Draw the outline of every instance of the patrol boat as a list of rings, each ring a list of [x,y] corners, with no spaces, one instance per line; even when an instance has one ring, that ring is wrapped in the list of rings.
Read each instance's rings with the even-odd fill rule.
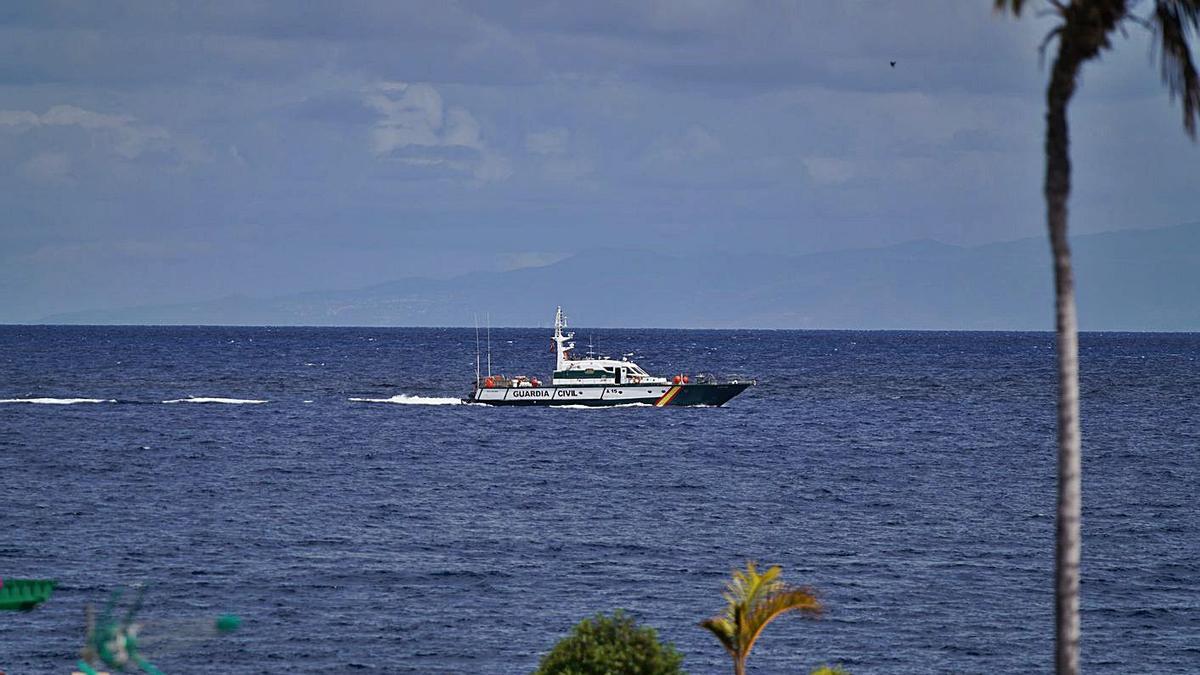
[[[529,376],[506,377],[501,375],[480,376],[478,369],[473,395],[464,402],[494,405],[562,405],[607,406],[635,404],[647,404],[655,406],[721,406],[756,382],[735,380],[723,381],[704,375],[694,378],[681,374],[668,378],[651,376],[627,357],[618,360],[590,355],[578,359],[572,354],[574,333],[564,331],[568,327],[561,306],[556,311],[553,341],[556,354],[556,367],[549,385]]]

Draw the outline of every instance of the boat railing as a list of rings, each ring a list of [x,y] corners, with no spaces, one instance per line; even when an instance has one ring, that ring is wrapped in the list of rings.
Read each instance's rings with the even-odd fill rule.
[[[499,388],[512,388],[535,387],[543,386],[540,380],[536,378],[525,376],[519,376],[507,377],[503,375],[491,375],[481,379],[479,386],[484,389]]]

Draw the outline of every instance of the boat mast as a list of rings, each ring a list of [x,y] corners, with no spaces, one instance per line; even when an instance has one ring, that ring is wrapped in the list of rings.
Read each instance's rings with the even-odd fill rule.
[[[568,352],[576,345],[570,341],[575,335],[570,332],[564,333],[564,330],[567,326],[566,319],[560,306],[556,308],[555,330],[553,339],[556,344],[556,371],[560,371],[566,368],[568,357]]]
[[[491,357],[490,328],[490,311],[487,315],[487,375],[489,378],[492,376]]]
[[[475,314],[474,319],[476,343],[476,388],[478,389],[480,381],[480,338],[477,313]]]

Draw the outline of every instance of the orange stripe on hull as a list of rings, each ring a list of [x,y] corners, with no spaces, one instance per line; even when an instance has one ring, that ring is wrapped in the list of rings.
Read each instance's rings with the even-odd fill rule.
[[[666,405],[678,394],[682,387],[677,385],[667,390],[654,405],[657,407],[662,407]]]

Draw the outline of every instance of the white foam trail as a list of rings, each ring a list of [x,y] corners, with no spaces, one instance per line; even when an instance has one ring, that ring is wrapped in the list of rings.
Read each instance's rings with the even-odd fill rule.
[[[76,398],[20,398],[16,399],[0,399],[0,404],[26,403],[33,404],[68,405],[72,404],[93,403],[116,403],[116,400],[110,399]]]
[[[387,403],[413,405],[460,405],[464,402],[458,398],[413,396],[402,394],[387,398],[349,398],[348,400],[354,402]]]
[[[162,402],[166,404],[183,403],[222,404],[260,404],[267,403],[268,400],[243,399],[212,397],[189,397],[191,398],[167,400]]]

